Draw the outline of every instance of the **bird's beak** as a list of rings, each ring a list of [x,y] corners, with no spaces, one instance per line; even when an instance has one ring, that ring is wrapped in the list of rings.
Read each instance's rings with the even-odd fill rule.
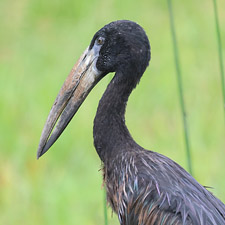
[[[98,51],[97,53],[93,47],[91,50],[87,48],[74,66],[69,75],[65,81],[53,105],[49,114],[41,135],[40,141],[37,154],[37,159],[41,156],[51,147],[61,134],[69,123],[76,112],[91,90],[100,79],[102,73],[96,69],[96,63],[98,56]],[[56,124],[57,120],[59,122]]]

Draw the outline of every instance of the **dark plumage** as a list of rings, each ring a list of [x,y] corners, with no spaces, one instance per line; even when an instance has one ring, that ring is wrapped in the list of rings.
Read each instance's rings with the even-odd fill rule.
[[[221,225],[225,224],[225,205],[218,199],[195,180],[192,176],[176,163],[163,155],[150,151],[145,150],[134,141],[129,132],[126,126],[124,117],[126,105],[129,95],[136,86],[149,63],[150,57],[150,45],[147,37],[143,29],[135,23],[130,21],[117,21],[109,24],[104,27],[95,34],[92,40],[88,51],[95,50],[96,54],[95,60],[93,64],[98,73],[97,77],[93,84],[97,83],[103,76],[110,72],[116,72],[113,78],[100,101],[94,123],[94,144],[98,154],[103,163],[104,181],[107,191],[107,197],[108,201],[115,213],[117,213],[121,225]],[[71,115],[63,127],[58,126],[59,131],[52,134],[53,138],[48,139],[53,126],[47,131],[44,128],[38,152],[38,157],[48,150],[64,129],[81,104],[78,97],[79,103],[72,111]],[[62,118],[70,112],[67,106],[63,106]],[[87,95],[92,87],[82,94],[82,101]],[[79,75],[79,82],[83,82],[83,78]],[[57,97],[55,105],[57,105],[60,97]],[[47,121],[47,123],[55,123],[58,117],[52,122]],[[63,86],[60,93],[64,93],[64,88]],[[76,83],[75,89],[80,85]],[[67,102],[71,103],[70,97]],[[52,111],[56,110],[54,105]],[[73,93],[77,92],[73,88]]]

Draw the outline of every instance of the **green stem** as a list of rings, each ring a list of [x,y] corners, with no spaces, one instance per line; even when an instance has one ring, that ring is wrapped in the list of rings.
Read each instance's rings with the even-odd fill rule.
[[[179,97],[182,114],[183,122],[184,134],[186,147],[187,161],[188,166],[188,170],[192,175],[192,170],[191,155],[189,142],[188,127],[187,123],[185,106],[183,93],[183,89],[181,71],[179,61],[178,47],[177,44],[175,29],[173,14],[172,4],[171,0],[168,0],[168,2],[170,21],[171,30],[173,45],[174,55],[176,70],[177,75],[178,87]]]
[[[223,60],[222,49],[222,45],[220,33],[219,23],[218,16],[217,5],[216,0],[213,0],[214,8],[215,19],[216,27],[217,36],[218,46],[218,52],[220,68],[221,77],[222,89],[223,101],[224,117],[225,119],[225,88],[224,71]]]
[[[103,202],[104,200],[103,204],[104,210],[104,224],[107,225],[108,225],[107,209],[107,204],[106,193],[105,186],[104,188],[104,192],[103,190],[104,195]]]

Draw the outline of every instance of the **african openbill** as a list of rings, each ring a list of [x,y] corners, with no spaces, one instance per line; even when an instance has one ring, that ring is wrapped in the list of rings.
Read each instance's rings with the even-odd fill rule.
[[[113,22],[105,26],[95,34],[89,46],[82,55],[65,81],[53,105],[43,130],[37,154],[38,158],[50,148],[66,127],[92,88],[109,72],[115,72],[113,79],[109,84],[99,103],[94,123],[94,144],[100,158],[103,163],[104,179],[107,189],[107,199],[112,208],[118,215],[119,220],[121,225],[170,225],[174,224],[193,225],[225,225],[225,205],[195,180],[192,176],[176,163],[167,157],[155,152],[145,150],[133,140],[125,124],[125,110],[128,97],[139,81],[150,61],[150,46],[149,41],[142,27],[133,22],[123,20]]]

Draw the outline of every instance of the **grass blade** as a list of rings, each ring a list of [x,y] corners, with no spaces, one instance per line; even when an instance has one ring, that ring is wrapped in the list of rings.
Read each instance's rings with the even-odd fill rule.
[[[213,0],[214,9],[215,19],[216,29],[218,45],[218,51],[219,61],[221,77],[222,90],[223,100],[224,117],[225,120],[225,88],[224,71],[223,60],[222,49],[222,45],[220,32],[219,23],[217,7],[217,3],[216,0]]]
[[[171,30],[173,45],[175,62],[176,70],[178,85],[179,97],[182,114],[184,131],[185,141],[186,146],[187,162],[188,166],[188,170],[192,175],[192,170],[191,155],[189,141],[188,127],[187,123],[185,106],[183,93],[183,89],[181,72],[179,60],[178,45],[177,45],[175,29],[173,13],[172,5],[172,1],[170,0],[168,0],[169,15],[170,21]]]
[[[104,212],[104,225],[108,225],[108,221],[107,210],[107,204],[106,191],[104,186],[104,192],[103,190],[104,195],[103,202],[104,200],[103,204]]]

